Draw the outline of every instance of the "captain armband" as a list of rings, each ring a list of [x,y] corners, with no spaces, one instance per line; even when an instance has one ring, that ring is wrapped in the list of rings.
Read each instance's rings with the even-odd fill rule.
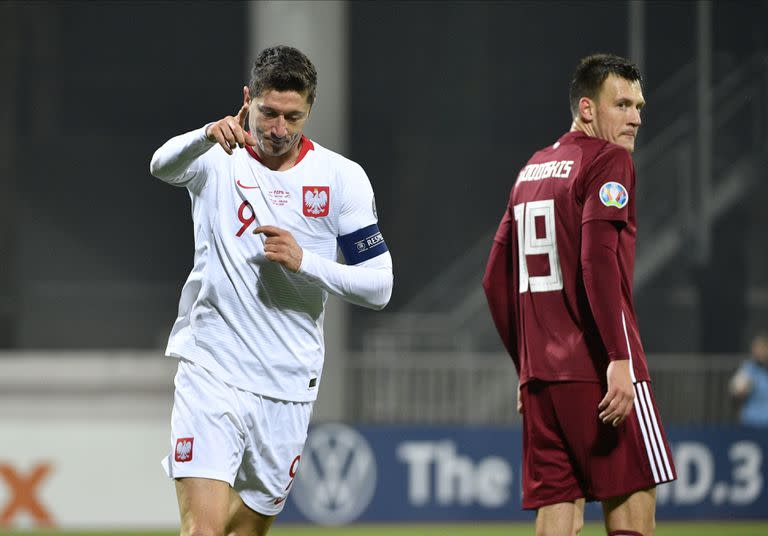
[[[356,265],[389,251],[377,224],[373,224],[346,235],[337,237],[337,242],[348,265]]]

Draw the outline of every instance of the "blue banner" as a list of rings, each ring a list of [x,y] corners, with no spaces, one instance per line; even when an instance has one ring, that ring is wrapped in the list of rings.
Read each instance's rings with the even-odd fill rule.
[[[496,427],[354,427],[338,424],[325,424],[312,427],[300,464],[299,473],[280,521],[338,524],[357,522],[448,521],[455,520],[515,521],[533,520],[534,513],[521,510],[521,434],[518,428]],[[768,518],[768,499],[765,456],[768,452],[768,431],[739,428],[671,428],[667,429],[678,473],[678,481],[658,487],[657,519],[751,519]],[[597,503],[587,506],[587,519],[599,519],[602,513]]]

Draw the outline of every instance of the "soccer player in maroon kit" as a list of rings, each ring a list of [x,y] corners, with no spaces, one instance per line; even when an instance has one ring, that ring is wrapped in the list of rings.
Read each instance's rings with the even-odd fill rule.
[[[493,244],[483,283],[495,325],[516,367],[519,377],[518,408],[523,418],[523,509],[537,509],[536,534],[550,536],[577,534],[583,525],[584,501],[601,501],[609,536],[650,536],[655,524],[655,486],[677,478],[672,458],[650,387],[650,380],[633,304],[632,287],[636,237],[635,176],[632,155],[644,102],[638,68],[627,60],[613,55],[597,54],[581,60],[570,86],[571,130],[554,143],[535,153],[518,175]]]

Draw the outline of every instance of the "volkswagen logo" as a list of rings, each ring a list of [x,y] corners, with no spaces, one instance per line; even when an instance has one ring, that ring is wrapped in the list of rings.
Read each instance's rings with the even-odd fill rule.
[[[353,428],[339,424],[328,424],[312,428],[302,454],[301,466],[292,493],[297,508],[310,520],[316,523],[326,525],[338,525],[348,523],[358,518],[370,504],[375,490],[377,473],[374,455],[367,441]]]

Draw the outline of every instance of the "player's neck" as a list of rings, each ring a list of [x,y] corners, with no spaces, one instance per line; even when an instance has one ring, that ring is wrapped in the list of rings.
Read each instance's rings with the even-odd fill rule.
[[[591,137],[598,137],[593,124],[591,123],[585,123],[578,119],[575,119],[572,123],[570,131],[572,132],[577,131],[582,132],[586,134]]]
[[[274,156],[266,155],[258,145],[254,148],[262,164],[273,171],[285,171],[292,168],[295,165],[301,150],[303,139],[300,137],[297,143],[289,151],[282,155]]]

